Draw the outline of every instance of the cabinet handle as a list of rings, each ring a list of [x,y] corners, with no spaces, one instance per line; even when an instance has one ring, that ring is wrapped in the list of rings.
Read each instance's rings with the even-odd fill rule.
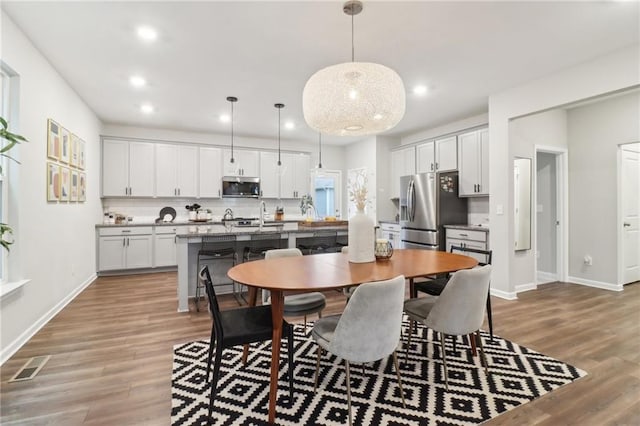
[[[129,194],[131,197],[132,193],[132,189],[133,188],[129,187]]]
[[[123,237],[123,247],[125,247],[126,242],[126,238]]]
[[[430,165],[430,170],[433,171],[434,169],[434,165],[432,162]]]
[[[178,190],[178,195],[181,195],[181,190],[179,187],[178,189],[177,192]]]
[[[459,235],[464,237],[468,237],[468,234],[466,234],[460,233]]]
[[[129,237],[126,238],[127,242],[127,248],[129,245]]]
[[[478,184],[478,192],[481,192],[481,184]]]
[[[218,189],[218,197],[222,196],[221,195],[221,191],[222,190]]]
[[[120,232],[124,233],[128,233],[132,231],[130,230],[123,230]]]
[[[435,169],[438,170],[439,166],[437,161],[435,164]]]

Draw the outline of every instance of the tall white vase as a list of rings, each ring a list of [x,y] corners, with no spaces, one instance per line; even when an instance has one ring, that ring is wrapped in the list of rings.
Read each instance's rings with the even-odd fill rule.
[[[374,223],[372,219],[365,214],[363,210],[358,210],[354,216],[349,219],[348,226],[348,252],[349,262],[360,263],[375,262],[374,247]]]

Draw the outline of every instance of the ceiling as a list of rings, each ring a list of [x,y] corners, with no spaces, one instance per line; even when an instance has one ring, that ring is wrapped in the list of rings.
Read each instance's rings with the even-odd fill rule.
[[[274,103],[283,102],[282,122],[293,121],[296,128],[282,131],[282,138],[307,142],[317,141],[317,134],[305,124],[302,112],[302,90],[308,78],[320,68],[351,60],[351,18],[342,12],[342,2],[328,1],[268,2],[166,2],[23,2],[3,1],[1,6],[104,123],[226,134],[231,126],[218,120],[219,115],[231,111],[226,96],[236,96],[234,127],[236,135],[277,138],[278,120]],[[380,63],[397,70],[407,89],[406,114],[399,124],[383,134],[398,137],[488,111],[487,96],[639,42],[639,2],[435,2],[365,1],[363,12],[355,17],[355,61]],[[139,41],[134,31],[142,24],[155,27],[160,35],[154,43]],[[145,88],[132,89],[128,77],[139,73],[149,82]],[[323,137],[324,143],[349,144],[354,138]],[[140,105],[150,101],[157,110],[148,116],[140,112]],[[419,83],[428,86],[427,95],[417,96],[410,91]]]

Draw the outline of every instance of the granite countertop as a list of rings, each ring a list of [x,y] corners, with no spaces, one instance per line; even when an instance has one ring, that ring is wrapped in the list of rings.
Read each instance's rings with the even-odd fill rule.
[[[120,224],[95,224],[96,228],[124,227],[147,226],[188,226],[211,225],[223,225],[223,222],[218,220],[204,221],[183,221],[177,220],[172,222],[160,222],[156,223],[153,221],[144,221],[136,222],[136,221]],[[265,220],[264,224],[292,223],[296,223],[300,221],[298,218],[278,221],[272,220]]]
[[[378,220],[379,223],[397,224],[399,224],[399,221],[393,220]]]
[[[258,226],[244,227],[233,227],[230,231],[222,230],[212,230],[200,232],[202,231],[198,229],[193,232],[175,234],[179,238],[197,237],[211,235],[230,235],[243,236],[255,234],[276,234],[280,235],[287,234],[310,234],[321,233],[324,231],[347,231],[348,227],[345,225],[342,226],[329,226],[318,228],[302,228],[285,230],[278,226],[264,226],[261,231]]]
[[[444,225],[444,228],[457,229],[469,230],[480,231],[489,232],[489,225],[482,224],[480,225],[454,224],[456,225]]]

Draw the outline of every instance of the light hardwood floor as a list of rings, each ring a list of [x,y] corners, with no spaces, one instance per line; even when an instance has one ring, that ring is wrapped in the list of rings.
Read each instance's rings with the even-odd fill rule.
[[[176,313],[176,273],[155,274],[99,278],[62,311],[1,368],[0,421],[1,425],[141,425],[166,425],[170,422],[172,345],[209,337],[211,323],[205,307],[202,312]],[[624,292],[619,293],[563,283],[553,283],[520,295],[516,302],[492,298],[496,334],[574,365],[588,372],[588,376],[488,422],[489,425],[552,425],[569,424],[592,425],[640,425],[640,283],[626,286]],[[26,382],[6,383],[28,357],[49,354],[53,357],[35,379]],[[341,312],[346,299],[339,292],[329,292],[326,314]],[[225,296],[222,309],[236,306],[234,298]]]

